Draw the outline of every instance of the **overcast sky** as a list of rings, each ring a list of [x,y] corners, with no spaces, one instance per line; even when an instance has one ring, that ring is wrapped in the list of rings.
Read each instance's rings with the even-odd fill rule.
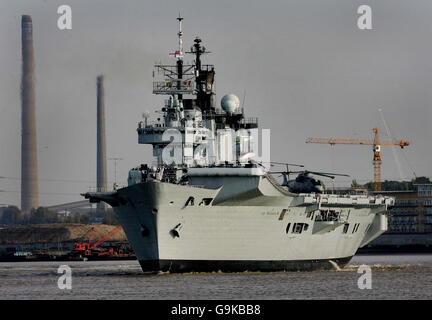
[[[153,112],[162,106],[164,97],[151,95],[153,62],[175,62],[168,54],[177,48],[177,17],[179,10],[184,18],[184,46],[189,49],[195,36],[201,36],[204,46],[213,53],[204,57],[204,62],[215,64],[217,101],[225,94],[234,93],[243,100],[247,115],[260,117],[260,127],[271,129],[271,160],[305,164],[309,170],[333,171],[350,174],[352,178],[336,180],[336,185],[347,184],[353,178],[362,183],[373,179],[372,151],[370,146],[337,146],[305,144],[306,137],[345,137],[372,138],[372,128],[378,126],[385,133],[377,108],[382,108],[393,137],[407,139],[412,144],[403,151],[397,150],[404,176],[411,180],[413,174],[431,176],[432,66],[432,1],[385,0],[375,1],[317,0],[245,1],[160,1],[80,1],[0,0],[0,176],[7,177],[0,180],[0,204],[20,205],[20,173],[21,117],[20,92],[21,64],[20,23],[22,14],[30,14],[33,19],[36,72],[36,104],[40,206],[81,200],[80,194],[96,183],[96,76],[105,74],[107,156],[124,158],[117,165],[117,182],[125,185],[129,168],[151,161],[151,147],[137,144],[136,127],[143,111]],[[391,147],[383,148],[382,179],[401,179]],[[72,7],[72,30],[60,31],[57,27],[57,7],[66,3]],[[363,4],[371,5],[373,30],[359,30],[357,26],[357,8]],[[108,161],[109,186],[114,182],[114,162]]]

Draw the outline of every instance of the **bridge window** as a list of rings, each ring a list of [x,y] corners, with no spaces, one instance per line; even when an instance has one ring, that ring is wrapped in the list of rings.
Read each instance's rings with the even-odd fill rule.
[[[308,224],[304,223],[295,223],[293,226],[292,233],[300,234],[302,231],[306,231],[308,228]]]
[[[344,225],[343,232],[345,235],[348,231],[349,227],[349,223],[345,224]]]
[[[371,224],[368,224],[367,229],[366,227],[365,232],[366,234],[369,230],[371,226]]]
[[[316,215],[315,217],[315,221],[338,221],[340,213],[335,211],[336,210],[319,210]]]
[[[357,231],[359,227],[360,223],[356,223],[353,228],[352,233],[358,232]]]
[[[185,206],[192,205],[190,206],[194,206],[194,197],[190,196],[187,200]]]
[[[203,198],[199,205],[203,205],[203,204],[207,206],[210,205],[210,204],[213,199],[214,198]]]
[[[279,215],[279,220],[283,220],[284,216],[286,212],[286,209],[283,209],[281,212],[280,217]]]

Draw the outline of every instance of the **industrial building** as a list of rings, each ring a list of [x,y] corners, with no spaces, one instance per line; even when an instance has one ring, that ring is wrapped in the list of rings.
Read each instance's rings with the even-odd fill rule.
[[[428,251],[432,250],[432,184],[413,184],[414,190],[394,191],[380,191],[375,193],[391,196],[395,198],[395,204],[389,211],[389,218],[388,231],[372,242],[368,246],[364,251],[372,250],[373,251],[395,251],[400,252],[404,250],[409,252],[418,251]]]
[[[395,205],[390,211],[389,228],[388,233],[432,233],[432,184],[414,184],[414,190],[394,191],[381,191],[378,193],[385,195],[395,197]]]

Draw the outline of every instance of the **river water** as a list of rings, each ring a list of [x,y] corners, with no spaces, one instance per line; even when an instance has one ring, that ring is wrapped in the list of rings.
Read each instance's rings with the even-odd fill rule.
[[[137,261],[59,262],[34,262],[0,263],[0,299],[166,299],[338,299],[432,299],[432,254],[420,255],[357,255],[343,270],[307,272],[243,273],[214,273],[143,275]],[[58,267],[66,263],[72,270],[72,289],[58,289],[59,276]],[[364,278],[359,282],[371,284],[372,289],[360,289],[358,285],[359,278],[366,274],[357,272],[362,264],[370,267],[370,282],[365,282]]]

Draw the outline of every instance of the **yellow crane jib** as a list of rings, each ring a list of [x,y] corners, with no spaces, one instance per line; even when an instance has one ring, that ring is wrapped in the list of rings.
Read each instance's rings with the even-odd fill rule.
[[[337,144],[365,145],[373,145],[373,155],[374,177],[374,191],[381,191],[381,146],[398,146],[402,148],[411,145],[408,141],[403,139],[401,140],[396,140],[380,141],[379,136],[379,128],[373,128],[374,135],[374,139],[361,139],[339,138],[307,138],[305,143],[328,144],[333,146]]]

